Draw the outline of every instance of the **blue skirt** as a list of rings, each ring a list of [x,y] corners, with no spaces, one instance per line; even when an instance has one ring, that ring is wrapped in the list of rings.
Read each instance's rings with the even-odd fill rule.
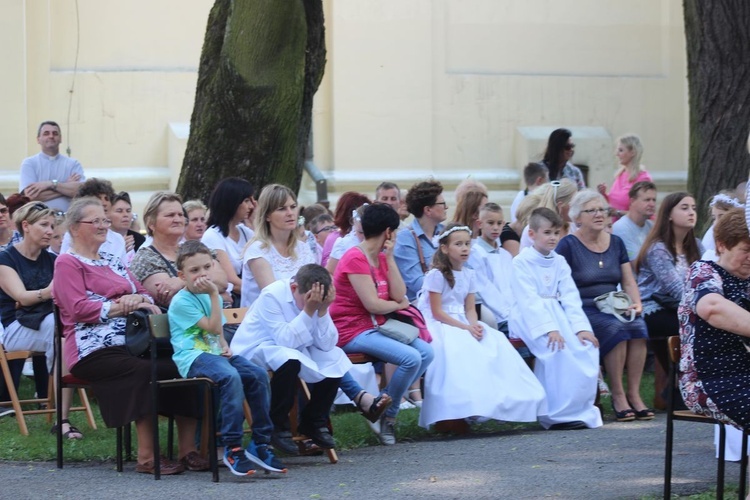
[[[603,358],[621,342],[636,339],[648,339],[648,332],[646,324],[641,316],[637,316],[635,320],[629,323],[624,323],[615,318],[613,315],[601,312],[595,305],[590,306],[583,306],[583,310],[590,322],[594,333],[600,344],[600,358]]]

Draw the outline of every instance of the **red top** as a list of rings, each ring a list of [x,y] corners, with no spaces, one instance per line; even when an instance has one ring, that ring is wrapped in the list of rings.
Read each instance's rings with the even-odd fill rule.
[[[336,299],[329,309],[330,314],[339,333],[339,340],[337,345],[340,347],[347,344],[355,337],[365,331],[373,329],[372,317],[363,304],[349,280],[349,275],[354,274],[366,275],[371,281],[372,277],[371,269],[368,260],[359,247],[354,247],[347,251],[338,263],[334,275],[334,284],[336,291]],[[391,301],[387,277],[389,273],[385,255],[381,252],[378,256],[379,264],[378,268],[372,268],[378,284],[377,288],[378,298]],[[385,323],[385,317],[381,315],[374,315],[378,325]]]

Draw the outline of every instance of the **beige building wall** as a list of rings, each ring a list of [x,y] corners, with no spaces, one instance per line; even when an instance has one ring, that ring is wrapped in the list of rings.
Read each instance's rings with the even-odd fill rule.
[[[677,0],[634,0],[627,2],[592,0],[408,0],[323,0],[327,18],[328,68],[314,107],[315,163],[331,177],[329,184],[336,193],[352,188],[370,191],[380,180],[394,180],[405,185],[431,174],[452,184],[472,173],[504,196],[520,185],[520,170],[528,158],[542,153],[545,136],[556,126],[572,127],[578,147],[575,160],[590,165],[592,182],[610,180],[614,166],[612,138],[624,132],[639,132],[646,146],[644,162],[657,178],[679,184],[684,181],[687,152],[687,100],[681,2]],[[0,192],[8,193],[16,190],[18,166],[24,157],[38,152],[35,136],[38,122],[53,118],[63,126],[64,141],[89,174],[111,177],[117,189],[135,190],[140,204],[152,190],[174,186],[185,145],[194,96],[197,67],[211,0],[134,0],[124,3],[96,0],[5,0],[0,3],[0,41],[4,78],[0,79],[3,119],[0,125]]]

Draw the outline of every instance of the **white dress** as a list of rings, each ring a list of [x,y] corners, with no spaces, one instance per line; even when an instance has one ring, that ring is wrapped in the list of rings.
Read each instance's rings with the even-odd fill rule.
[[[424,402],[420,413],[419,426],[426,427],[439,421],[465,418],[474,416],[506,421],[527,422],[536,421],[539,414],[546,413],[545,394],[541,385],[521,357],[503,334],[484,325],[484,335],[481,341],[474,339],[468,331],[439,322],[433,318],[429,300],[429,292],[442,292],[442,310],[459,321],[468,323],[464,310],[465,297],[475,291],[473,271],[465,268],[461,271],[454,271],[456,285],[451,289],[439,270],[432,269],[425,277],[418,305],[424,316],[433,339],[434,360],[426,372]]]
[[[511,333],[521,338],[536,358],[535,371],[547,394],[548,412],[538,418],[543,427],[548,428],[553,424],[582,421],[591,429],[602,425],[600,411],[594,406],[599,369],[599,350],[590,343],[582,344],[575,334],[582,330],[591,331],[591,326],[582,308],[580,296],[571,275],[571,270],[564,258],[553,251],[547,258],[531,247],[523,250],[513,260],[514,269],[512,285],[517,305],[512,312],[509,323]],[[565,349],[552,351],[547,346],[547,332],[558,330],[565,341]]]
[[[249,267],[250,260],[262,258],[268,262],[273,272],[275,280],[292,278],[301,267],[307,264],[317,264],[317,259],[306,242],[297,240],[295,247],[296,258],[282,256],[273,245],[267,245],[264,249],[261,241],[256,240],[247,248],[243,257],[244,264],[242,278],[241,307],[250,307],[260,294],[260,289]]]

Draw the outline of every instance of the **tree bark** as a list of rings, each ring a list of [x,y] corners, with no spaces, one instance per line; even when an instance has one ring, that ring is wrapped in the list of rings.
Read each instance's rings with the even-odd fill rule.
[[[229,176],[237,176],[249,180],[257,190],[272,182],[285,184],[297,192],[300,186],[305,152],[311,127],[313,97],[322,79],[325,63],[324,25],[322,0],[216,0],[210,13],[200,63],[194,108],[191,120],[191,129],[177,190],[186,199],[201,199],[205,202],[218,181]]]
[[[689,111],[689,155],[688,186],[699,207],[698,227],[702,227],[708,216],[706,208],[711,197],[723,189],[732,189],[747,178],[750,162],[746,147],[750,117],[750,28],[750,3],[746,0],[684,0],[684,14],[688,71]]]

